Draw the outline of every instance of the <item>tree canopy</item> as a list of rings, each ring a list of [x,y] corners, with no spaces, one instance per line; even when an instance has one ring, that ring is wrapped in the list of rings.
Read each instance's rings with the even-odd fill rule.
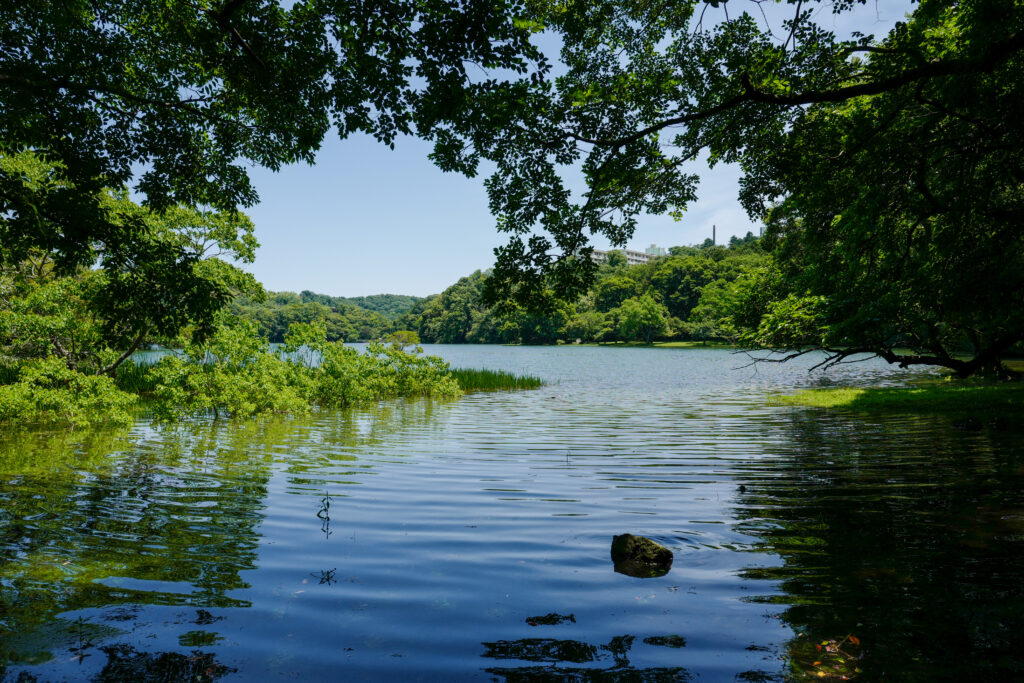
[[[623,247],[643,213],[681,215],[697,195],[696,159],[739,163],[745,174],[740,198],[752,217],[767,220],[767,243],[776,258],[769,289],[747,281],[748,306],[725,292],[702,309],[703,320],[719,319],[720,305],[747,306],[747,323],[762,322],[750,344],[795,352],[824,347],[833,363],[865,351],[901,364],[943,364],[963,375],[1001,371],[1001,355],[1024,339],[1021,226],[1021,92],[1024,8],[1013,0],[923,0],[885,36],[835,34],[828,16],[862,10],[867,0],[726,3],[715,1],[390,0],[372,4],[309,0],[283,5],[273,0],[188,1],[116,0],[21,3],[0,0],[7,20],[0,32],[0,156],[13,159],[29,152],[47,168],[43,182],[17,165],[0,164],[0,266],[21,264],[34,253],[46,253],[57,271],[126,262],[180,263],[187,247],[152,243],[152,228],[112,208],[109,198],[131,189],[155,217],[173,210],[230,213],[257,200],[245,168],[310,161],[332,125],[343,136],[365,131],[389,145],[402,133],[434,141],[433,159],[441,169],[476,174],[483,159],[498,167],[486,184],[499,229],[511,235],[485,285],[486,304],[501,303],[529,318],[539,309],[549,317],[586,294],[597,276],[588,240],[598,234]],[[709,266],[683,288],[671,272],[661,273],[670,315],[692,319],[698,291],[723,275]],[[445,305],[445,334],[464,340],[476,334],[470,308],[457,315]],[[561,43],[557,76],[530,37],[539,31]],[[211,298],[167,323],[188,317],[206,328],[225,297]],[[110,308],[128,291],[112,277],[106,301]],[[569,178],[581,171],[586,190],[574,194]],[[617,307],[632,296],[626,287],[606,302]],[[475,83],[467,66],[484,74]]]
[[[876,353],[894,362],[944,364],[962,374],[998,367],[1000,354],[1024,336],[1021,300],[1021,144],[1019,133],[1024,7],[1010,0],[963,3],[950,0],[923,0],[886,35],[835,35],[829,15],[855,11],[864,1],[822,2],[789,0],[787,19],[762,13],[763,3],[675,2],[572,2],[545,4],[539,9],[545,28],[561,37],[564,73],[532,91],[524,105],[487,118],[484,125],[467,128],[466,138],[500,167],[487,184],[500,227],[512,236],[498,256],[490,297],[540,298],[549,286],[573,298],[584,292],[594,273],[586,254],[591,233],[624,245],[642,213],[679,215],[696,196],[695,159],[706,153],[712,163],[739,162],[745,173],[741,198],[752,218],[769,218],[768,243],[776,245],[789,296],[817,301],[815,334],[796,338],[762,333],[751,340],[779,349],[827,348],[838,362],[857,352]],[[567,178],[574,167],[581,167],[587,186],[581,196],[573,195]]]
[[[153,241],[151,229],[107,200],[130,189],[154,217],[176,211],[231,214],[258,201],[246,171],[253,164],[273,169],[298,161],[310,162],[332,125],[342,137],[362,131],[389,145],[402,133],[445,142],[444,129],[480,93],[515,87],[517,80],[543,73],[547,66],[530,42],[525,7],[516,0],[342,2],[338,0],[200,0],[169,3],[156,0],[71,0],[59,3],[0,1],[0,158],[16,159],[31,155],[39,165],[0,163],[0,267],[16,266],[34,254],[45,254],[59,274],[73,274],[78,268],[143,263],[166,284],[178,281],[187,252]],[[157,315],[157,321],[189,317],[207,332],[226,297],[167,298],[154,289],[151,296],[121,278],[111,278],[105,297],[109,307],[138,310],[166,301],[178,307]],[[498,70],[503,77],[471,82],[469,68]]]

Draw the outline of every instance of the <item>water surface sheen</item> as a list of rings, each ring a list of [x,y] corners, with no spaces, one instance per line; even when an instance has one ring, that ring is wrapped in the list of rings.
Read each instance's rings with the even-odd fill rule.
[[[538,391],[470,395],[451,402],[397,401],[364,409],[242,423],[199,421],[159,429],[142,420],[129,434],[0,435],[0,677],[4,680],[661,680],[741,681],[782,680],[821,661],[820,644],[837,642],[868,680],[953,680],[988,672],[1006,681],[1022,668],[1024,496],[1020,430],[962,432],[940,418],[868,417],[770,405],[767,395],[823,383],[889,385],[920,377],[873,361],[808,375],[813,360],[745,368],[747,358],[721,350],[427,346],[458,366],[496,368],[541,375],[549,384]],[[615,573],[609,555],[611,537],[624,531],[651,537],[674,551],[674,566],[664,577],[640,579]],[[552,613],[573,618],[545,624],[532,618]]]

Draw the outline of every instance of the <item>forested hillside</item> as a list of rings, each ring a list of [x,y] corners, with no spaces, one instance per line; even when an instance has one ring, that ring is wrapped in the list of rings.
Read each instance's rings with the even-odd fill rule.
[[[392,295],[378,295],[357,298],[377,307],[377,311],[355,304],[349,299],[304,291],[299,294],[291,292],[268,292],[265,302],[247,297],[240,297],[231,304],[232,314],[254,321],[260,333],[274,343],[283,342],[289,326],[294,323],[309,323],[322,320],[327,324],[327,339],[334,341],[339,340],[350,341],[379,339],[395,329],[394,318],[408,310],[411,303],[403,308],[405,301],[414,302],[420,300],[415,297]]]
[[[559,303],[547,314],[534,313],[511,302],[502,307],[488,308],[481,297],[489,274],[478,271],[460,280],[440,294],[421,300],[398,323],[402,328],[416,331],[425,343],[504,343],[549,344],[559,341],[580,342],[679,340],[735,341],[740,333],[757,325],[763,306],[757,303],[769,278],[768,260],[757,239],[750,233],[744,238],[734,238],[728,247],[711,245],[710,241],[699,247],[671,247],[669,256],[638,265],[627,265],[622,252],[611,252],[608,261],[599,266],[594,286],[577,301]]]
[[[290,324],[326,321],[328,340],[358,341],[379,339],[396,330],[413,330],[424,343],[500,343],[553,344],[559,341],[584,342],[677,340],[736,341],[740,332],[756,325],[763,310],[747,311],[758,306],[751,295],[764,289],[753,284],[766,281],[768,260],[756,238],[750,233],[744,238],[733,238],[729,246],[671,247],[669,255],[646,264],[627,265],[622,252],[611,252],[607,263],[600,264],[594,286],[579,301],[560,303],[548,314],[531,312],[512,303],[493,308],[484,304],[483,291],[490,274],[479,270],[461,279],[441,293],[424,298],[387,294],[347,298],[310,292],[268,292],[265,302],[241,296],[231,304],[233,314],[256,322],[260,333],[274,343],[283,341]]]
[[[380,294],[356,297],[328,297],[324,295],[314,295],[310,292],[304,290],[300,296],[311,295],[338,302],[350,304],[366,310],[378,313],[390,320],[394,320],[408,313],[416,303],[422,300],[422,297],[391,294]],[[327,305],[332,305],[326,301]]]

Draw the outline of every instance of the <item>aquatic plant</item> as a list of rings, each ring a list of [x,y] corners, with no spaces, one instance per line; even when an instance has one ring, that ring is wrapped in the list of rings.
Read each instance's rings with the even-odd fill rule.
[[[486,369],[476,369],[456,368],[449,371],[458,383],[463,392],[511,390],[522,390],[539,388],[543,383],[542,379],[528,375],[517,375],[510,372]]]
[[[137,381],[141,387],[153,383],[154,413],[158,420],[170,421],[197,414],[228,415],[242,417],[265,413],[303,413],[318,407],[343,407],[399,397],[421,396],[441,398],[455,397],[461,393],[445,362],[437,358],[408,353],[395,346],[370,344],[365,353],[326,339],[326,327],[323,322],[293,324],[281,350],[271,350],[268,342],[257,335],[254,322],[237,319],[224,319],[210,340],[202,344],[186,345],[181,356],[165,356]]]
[[[150,366],[139,364],[129,359],[116,370],[115,385],[120,389],[131,393],[140,394],[152,392],[156,386],[156,377],[149,372]]]
[[[34,424],[56,424],[76,428],[99,424],[128,425],[134,419],[131,410],[136,401],[136,397],[119,389],[110,377],[99,375],[89,375],[69,369],[63,360],[54,357],[26,361],[17,366],[16,382],[0,385],[0,423]]]

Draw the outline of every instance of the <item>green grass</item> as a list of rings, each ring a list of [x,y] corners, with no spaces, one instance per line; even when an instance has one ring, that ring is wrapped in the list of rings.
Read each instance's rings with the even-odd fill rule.
[[[129,360],[119,366],[116,375],[115,382],[118,388],[124,391],[139,394],[151,392],[155,389],[155,382],[147,373],[150,367],[149,365],[141,365]]]
[[[906,413],[924,413],[963,416],[1021,413],[1024,409],[1024,382],[973,382],[948,380],[907,387],[875,388],[851,388],[847,387],[803,390],[791,395],[771,396],[769,402],[776,405],[790,405],[830,409],[842,409],[865,412]]]
[[[536,389],[543,385],[542,379],[532,376],[520,376],[509,372],[484,369],[465,369],[460,368],[449,371],[457,381],[464,392]]]
[[[634,348],[736,348],[735,344],[727,342],[711,341],[707,342],[695,341],[656,341],[650,344],[637,341],[619,342],[582,343],[578,346],[622,347]]]

